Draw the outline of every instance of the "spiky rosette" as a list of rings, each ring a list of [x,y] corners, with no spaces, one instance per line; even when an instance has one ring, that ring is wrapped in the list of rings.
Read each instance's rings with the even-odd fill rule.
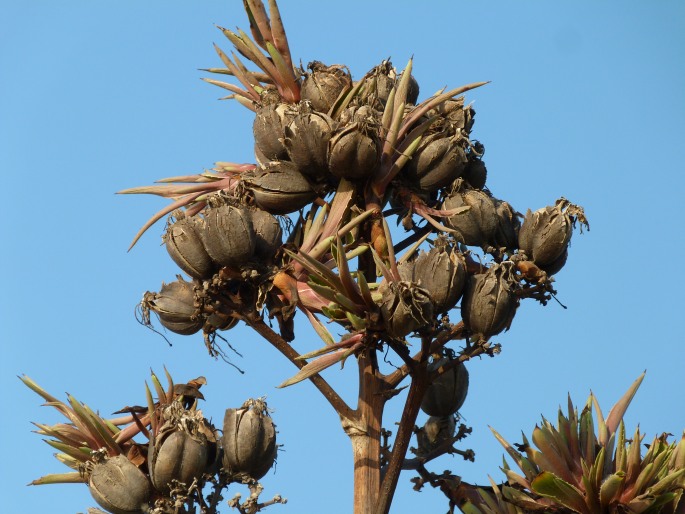
[[[642,374],[632,385],[605,418],[595,397],[591,395],[579,416],[569,397],[567,416],[560,409],[556,426],[544,418],[531,434],[536,450],[524,435],[522,447],[525,454],[518,451],[493,429],[494,434],[520,469],[521,475],[506,465],[503,469],[508,481],[496,494],[500,508],[493,512],[532,511],[621,514],[619,513],[673,513],[682,511],[682,499],[685,488],[685,435],[677,442],[669,442],[667,433],[655,438],[642,457],[643,438],[638,428],[631,439],[627,439],[622,419],[645,374]],[[481,491],[482,502],[473,500],[463,510],[470,514],[493,513],[490,494]],[[594,405],[596,426],[592,411]]]

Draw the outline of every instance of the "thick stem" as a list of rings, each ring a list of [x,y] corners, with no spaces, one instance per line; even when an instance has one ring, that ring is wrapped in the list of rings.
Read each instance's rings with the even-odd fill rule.
[[[378,374],[377,366],[375,364],[373,350],[369,350],[359,356],[359,403],[354,419],[343,419],[343,428],[350,437],[352,445],[354,462],[354,514],[371,514],[377,501],[381,481],[380,468],[380,444],[382,416],[385,399],[382,393],[384,385]]]
[[[374,510],[374,514],[388,514],[406,455],[425,390],[428,384],[426,366],[417,366],[413,376],[393,447],[391,456],[381,485],[377,504]]]

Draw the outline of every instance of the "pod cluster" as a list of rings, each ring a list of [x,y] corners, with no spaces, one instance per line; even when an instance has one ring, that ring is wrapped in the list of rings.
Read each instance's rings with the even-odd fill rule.
[[[193,489],[202,486],[210,475],[223,476],[224,483],[236,482],[253,483],[263,477],[274,464],[277,450],[275,427],[263,400],[248,400],[239,409],[226,409],[223,432],[216,430],[200,411],[184,408],[181,401],[177,400],[163,408],[160,419],[161,424],[153,429],[148,447],[128,455],[102,456],[88,466],[88,486],[92,496],[101,507],[112,514],[143,514],[152,508],[164,509],[194,496]]]

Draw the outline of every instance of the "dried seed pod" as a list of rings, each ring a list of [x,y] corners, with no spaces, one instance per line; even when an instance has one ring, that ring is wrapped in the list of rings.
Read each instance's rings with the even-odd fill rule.
[[[264,476],[272,466],[275,460],[277,451],[275,426],[267,410],[266,403],[262,400],[247,400],[240,409],[226,409],[224,420],[222,440],[224,469],[232,476],[247,477],[257,480]]]
[[[477,158],[469,159],[464,171],[463,176],[470,186],[475,189],[483,189],[485,186],[487,178],[487,169],[483,161]]]
[[[284,134],[284,129],[288,122],[287,114],[290,104],[282,103],[275,104],[267,102],[257,110],[255,119],[253,125],[253,132],[256,146],[263,157],[269,160],[287,159],[287,152],[283,142]]]
[[[424,425],[417,434],[418,449],[419,455],[424,455],[430,453],[444,443],[453,439],[456,431],[456,421],[453,415],[443,417],[435,416],[430,416]]]
[[[508,260],[499,264],[492,264],[487,272],[471,276],[465,290],[461,306],[461,312],[464,323],[476,340],[487,340],[491,337],[509,328],[514,317],[519,301],[515,293],[518,283],[515,274],[515,268],[513,263]]]
[[[313,108],[320,113],[328,113],[338,97],[345,89],[349,89],[352,84],[350,73],[346,66],[340,65],[336,65],[328,66],[318,61],[314,61],[309,63],[307,67],[311,72],[306,73],[300,90],[301,99],[311,102]]]
[[[450,416],[458,411],[463,404],[467,396],[469,381],[469,374],[463,362],[459,362],[456,366],[440,375],[430,384],[425,393],[421,405],[421,409],[427,414],[431,416]],[[432,372],[449,363],[450,359],[444,357],[435,361],[428,366],[428,371]]]
[[[272,214],[286,214],[296,211],[305,206],[315,199],[317,194],[312,186],[293,164],[286,161],[276,161],[268,163],[264,168],[241,174],[243,186],[253,194],[254,200],[258,207]]]
[[[422,252],[417,258],[412,261],[401,263],[398,268],[402,280],[415,282],[428,291],[433,301],[433,310],[436,314],[446,312],[455,306],[462,294],[467,279],[465,257],[443,237],[439,237],[434,247],[428,252]]]
[[[141,514],[148,511],[148,503],[152,494],[152,489],[149,481],[143,472],[123,455],[119,455],[110,458],[103,462],[95,464],[89,478],[89,489],[92,496],[98,504],[108,511],[114,514]]]
[[[432,192],[451,183],[462,175],[467,162],[465,153],[459,142],[462,136],[450,137],[442,133],[435,133],[425,138],[420,144],[412,158],[402,170],[403,174],[413,182],[417,183],[420,189],[428,192]]]
[[[512,253],[518,246],[518,233],[521,226],[518,213],[505,201],[497,201],[496,202],[496,210],[498,218],[497,227],[494,240],[495,244],[498,248],[505,248]]]
[[[208,254],[219,267],[227,266],[237,268],[247,263],[255,250],[255,239],[250,215],[248,210],[245,206],[225,204],[205,209],[205,228],[201,233],[201,237]]]
[[[556,202],[554,206],[549,206],[534,212],[528,211],[519,232],[518,239],[519,247],[537,266],[551,274],[559,271],[564,264],[568,246],[570,242],[576,220],[589,227],[582,208],[569,202],[563,198]]]
[[[449,210],[466,206],[470,207],[469,211],[446,218],[446,225],[457,232],[456,237],[468,246],[487,246],[494,240],[498,224],[497,206],[493,198],[482,191],[465,187],[464,182],[458,179],[453,191],[443,202],[443,210]]]
[[[279,221],[272,215],[264,210],[256,208],[249,210],[255,239],[255,243],[254,258],[262,261],[271,262],[277,250],[282,244],[282,230]]]
[[[193,283],[184,281],[179,275],[178,280],[167,284],[163,283],[159,293],[146,292],[142,302],[144,317],[149,319],[149,310],[157,314],[162,325],[173,332],[183,335],[190,335],[199,331],[204,323],[204,319],[195,305],[195,295]]]
[[[380,166],[381,144],[378,134],[378,113],[368,107],[364,106],[357,109],[350,109],[345,116],[352,118],[350,122],[337,129],[333,134],[329,142],[328,151],[328,166],[331,174],[337,177],[352,180],[366,179],[376,173]]]
[[[388,334],[393,337],[401,338],[424,326],[429,326],[433,320],[433,303],[428,291],[412,282],[400,281],[383,281],[379,287],[378,291],[381,295],[380,306],[381,315]]]
[[[310,108],[303,107],[284,129],[285,137],[284,142],[289,158],[301,173],[314,180],[322,180],[328,174],[328,161],[327,156],[328,146],[335,124],[331,118],[321,112],[312,112]]]
[[[150,477],[154,488],[167,496],[174,486],[174,481],[190,486],[195,479],[199,479],[206,470],[209,463],[210,453],[209,442],[199,436],[193,437],[188,432],[181,430],[172,431],[155,442],[150,463]]]
[[[201,218],[195,217],[187,218],[183,217],[169,225],[163,238],[167,250],[172,259],[180,268],[194,278],[203,279],[213,276],[215,265],[205,248],[200,235],[204,229],[204,222]]]

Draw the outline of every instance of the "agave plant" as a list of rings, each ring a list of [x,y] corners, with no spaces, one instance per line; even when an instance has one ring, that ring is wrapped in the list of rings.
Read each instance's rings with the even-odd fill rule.
[[[481,490],[478,497],[462,507],[462,511],[472,514],[527,512],[575,512],[581,514],[620,513],[667,513],[682,512],[683,505],[680,501],[685,487],[685,433],[679,441],[669,442],[667,433],[654,438],[642,456],[643,436],[637,428],[631,439],[627,438],[622,417],[643,380],[644,373],[631,386],[605,418],[595,397],[592,393],[580,414],[569,401],[568,412],[565,416],[560,409],[557,426],[543,418],[541,426],[536,426],[532,434],[533,447],[525,435],[518,451],[493,429],[493,433],[521,471],[513,471],[505,461],[503,469],[508,483],[498,486],[493,483],[492,492]]]

